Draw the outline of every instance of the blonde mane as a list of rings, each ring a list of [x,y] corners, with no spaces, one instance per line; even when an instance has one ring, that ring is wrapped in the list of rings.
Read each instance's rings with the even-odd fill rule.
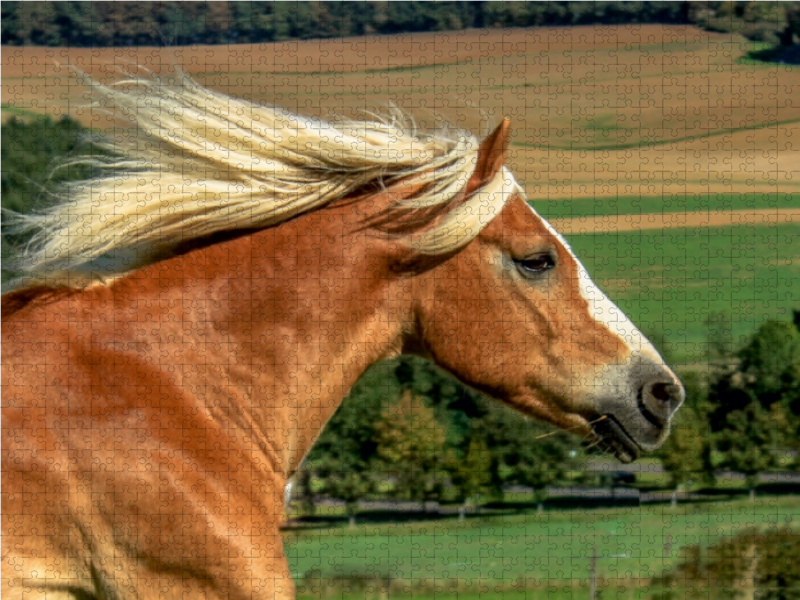
[[[237,99],[203,88],[187,77],[170,82],[151,76],[130,78],[108,86],[85,79],[98,98],[95,108],[112,114],[128,124],[112,138],[94,142],[111,153],[112,157],[80,157],[67,164],[89,164],[99,175],[64,186],[50,208],[28,215],[11,215],[11,232],[32,236],[15,265],[23,275],[14,288],[39,284],[84,287],[88,282],[114,278],[164,257],[178,244],[223,231],[271,227],[361,189],[381,189],[414,175],[424,184],[418,196],[398,201],[398,207],[413,210],[440,207],[445,215],[432,227],[412,232],[402,237],[414,250],[427,255],[454,251],[472,240],[520,187],[506,169],[466,201],[461,193],[475,168],[479,143],[472,133],[442,128],[434,132],[420,132],[410,118],[398,110],[373,120],[328,122]]]

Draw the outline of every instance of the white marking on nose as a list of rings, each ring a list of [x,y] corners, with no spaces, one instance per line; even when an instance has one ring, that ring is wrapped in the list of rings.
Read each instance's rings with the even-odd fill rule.
[[[634,324],[630,320],[599,288],[593,281],[580,261],[575,255],[568,243],[557,231],[526,202],[535,215],[540,219],[550,234],[554,236],[565,248],[576,262],[578,269],[579,290],[582,297],[587,301],[591,318],[605,326],[619,337],[632,352],[641,354],[659,364],[665,363],[657,351]]]

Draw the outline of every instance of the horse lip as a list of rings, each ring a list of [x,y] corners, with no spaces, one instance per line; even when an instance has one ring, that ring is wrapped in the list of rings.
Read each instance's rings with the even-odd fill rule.
[[[610,414],[606,414],[595,421],[592,427],[594,434],[598,437],[599,446],[604,450],[611,453],[621,462],[626,464],[635,461],[640,455],[642,451],[641,447],[627,432],[617,418]]]

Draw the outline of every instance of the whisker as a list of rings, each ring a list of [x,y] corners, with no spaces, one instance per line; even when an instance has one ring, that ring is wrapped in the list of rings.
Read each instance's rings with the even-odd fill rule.
[[[570,428],[557,430],[549,433],[538,436],[533,439],[537,440],[549,437],[554,435],[559,434],[565,431],[570,431],[577,428],[582,427],[581,425]],[[592,425],[602,421],[608,417],[605,414],[597,419],[588,423],[588,425]]]
[[[589,450],[593,448],[599,447],[600,445],[603,441],[601,438],[597,438],[597,439],[588,444],[584,449]]]

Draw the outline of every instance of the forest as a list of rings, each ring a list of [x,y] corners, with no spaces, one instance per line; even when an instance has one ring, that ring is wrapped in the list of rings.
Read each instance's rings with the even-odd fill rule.
[[[208,2],[125,2],[102,1],[34,2],[11,1],[2,3],[2,45],[26,45],[88,47],[256,43],[275,42],[291,40],[415,32],[454,31],[473,28],[566,26],[575,25],[658,23],[694,25],[709,30],[741,34],[749,39],[785,46],[800,43],[800,2],[610,2],[519,2],[451,1],[435,2],[387,1],[353,2],[256,2],[234,1]]]

